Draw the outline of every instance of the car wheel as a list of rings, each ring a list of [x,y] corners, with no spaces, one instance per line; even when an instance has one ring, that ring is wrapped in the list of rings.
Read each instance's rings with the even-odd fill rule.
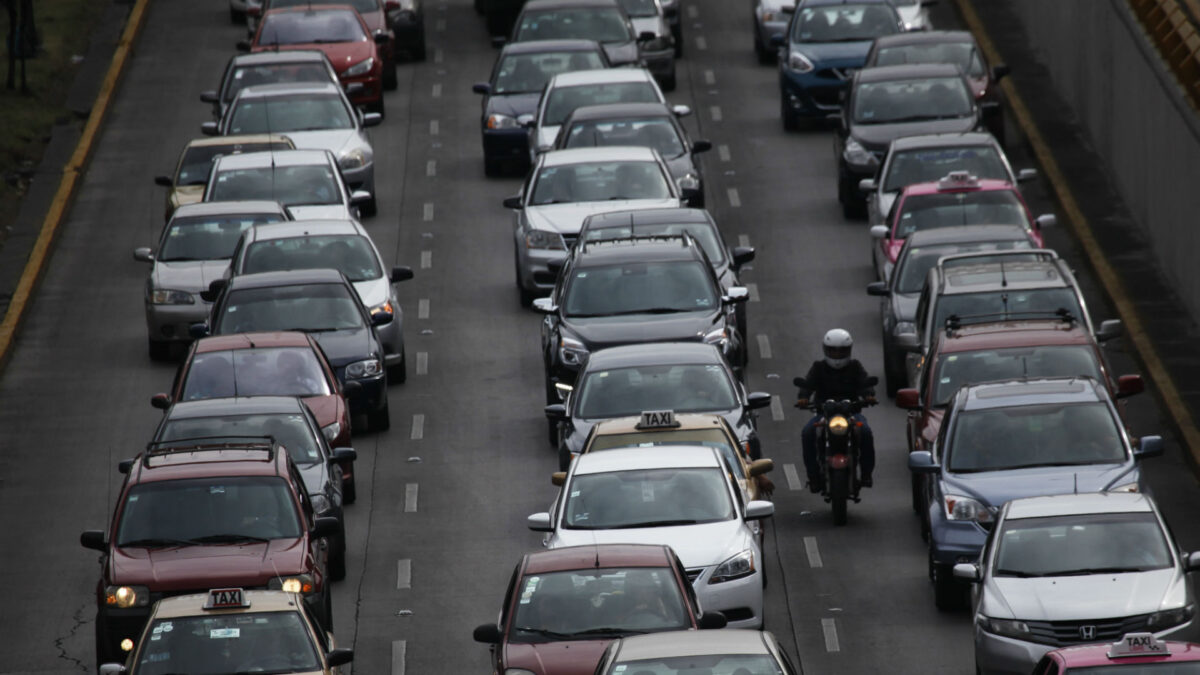
[[[534,300],[537,296],[535,292],[525,289],[522,283],[519,268],[519,263],[514,255],[515,262],[514,266],[516,273],[516,284],[519,294],[520,303],[522,307],[527,308],[531,307]]]
[[[327,632],[333,632],[333,616],[331,596],[331,590],[327,583],[324,590],[324,595],[322,611],[322,621]]]
[[[677,80],[675,68],[672,65],[672,69],[669,75],[663,77],[661,82],[662,90],[667,92],[676,90]]]
[[[344,532],[330,541],[331,552],[330,553],[328,571],[330,580],[335,581],[339,581],[345,578],[346,574],[346,549],[345,536]]]
[[[354,478],[343,481],[343,504],[353,504],[356,500],[356,487]]]
[[[797,114],[788,106],[786,100],[781,92],[781,114],[784,130],[789,132],[799,130],[799,122]]]
[[[397,365],[388,368],[387,376],[390,383],[405,383],[407,378],[406,357],[405,347],[401,348],[401,359]]]
[[[934,563],[931,558],[930,565],[930,571],[934,585],[935,605],[939,610],[946,611],[959,609],[965,606],[964,598],[966,586],[955,579],[952,574],[952,568],[948,565]]]
[[[397,65],[394,57],[383,64],[383,70],[382,85],[385,90],[391,91],[396,90],[398,86]]]
[[[484,157],[484,168],[485,176],[490,177],[498,177],[502,175],[504,166],[503,160]]]
[[[886,391],[888,396],[894,398],[898,390],[907,384],[906,380],[907,376],[903,359],[898,359],[892,352],[885,347],[884,352],[884,365],[885,383]]]
[[[149,358],[153,361],[159,362],[169,360],[171,355],[171,342],[157,341],[152,339],[148,339],[148,350]]]
[[[390,417],[388,403],[385,395],[383,407],[378,410],[372,411],[367,413],[368,429],[372,431],[387,431],[390,427]]]
[[[386,117],[385,108],[385,103],[382,94],[378,101],[367,106],[370,111],[379,113],[382,117]]]

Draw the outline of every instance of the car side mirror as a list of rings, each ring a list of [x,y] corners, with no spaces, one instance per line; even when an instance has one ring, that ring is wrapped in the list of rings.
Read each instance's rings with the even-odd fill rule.
[[[353,661],[354,655],[354,650],[347,648],[335,648],[326,655],[326,664],[330,668],[347,664]]]
[[[689,116],[692,114],[692,110],[689,106],[680,104],[678,105],[673,105],[671,108],[672,112],[675,116],[680,118]]]
[[[363,113],[361,125],[363,128],[367,128],[381,125],[383,118],[381,114],[374,112],[369,112],[364,114]]]
[[[310,532],[312,537],[317,538],[327,538],[336,536],[342,532],[342,527],[338,519],[333,517],[317,517]]]
[[[860,192],[869,193],[877,191],[877,182],[872,178],[865,178],[859,181],[859,188]]]
[[[502,204],[505,208],[518,210],[523,208],[522,199],[522,195],[513,195],[504,199]]]
[[[887,238],[890,232],[888,226],[884,225],[872,225],[869,230],[870,236],[874,239],[883,239]]]
[[[391,269],[390,278],[391,283],[397,283],[413,279],[414,277],[414,273],[411,267],[405,266],[396,266]]]
[[[99,675],[119,675],[127,672],[125,665],[121,663],[106,663],[101,665],[98,670]]]
[[[340,463],[354,461],[357,459],[357,453],[355,449],[347,447],[340,447],[331,449],[331,455],[329,459],[329,463]]]
[[[245,40],[241,40],[236,43],[236,47],[237,51],[243,53],[247,53],[251,51],[251,46],[249,41]],[[247,10],[248,15],[252,8]]]
[[[81,533],[80,538],[80,544],[85,548],[91,549],[103,552],[107,551],[107,543],[104,531],[100,530],[88,530]]]
[[[386,45],[390,40],[390,38],[385,31],[379,31],[374,34],[373,38],[374,42],[378,45]]]
[[[696,154],[710,151],[713,146],[711,141],[702,139],[693,142],[691,148],[691,153]]]
[[[997,81],[1008,75],[1011,71],[1009,66],[1006,64],[998,64],[992,67],[992,77],[993,81]]]
[[[472,91],[477,94],[484,95],[491,95],[491,87],[490,83],[481,82],[479,83],[475,83],[472,87]]]
[[[551,481],[552,485],[560,487],[564,485],[566,481],[566,472],[562,471],[551,473]]]
[[[1038,169],[1030,168],[1019,169],[1017,176],[1017,182],[1019,183],[1032,181],[1038,177]]]
[[[911,472],[919,474],[930,474],[937,473],[940,469],[939,465],[934,462],[931,452],[926,450],[917,450],[909,453],[908,462],[908,466]]]
[[[371,194],[364,190],[355,190],[350,195],[350,204],[353,206],[362,206],[371,200]]]
[[[1043,214],[1036,217],[1034,223],[1035,228],[1040,230],[1049,227],[1054,227],[1057,223],[1057,219],[1055,215],[1051,214]]]
[[[771,394],[764,392],[753,392],[747,395],[747,407],[752,410],[768,407],[771,405],[772,398]]]
[[[127,458],[119,462],[117,466],[119,474],[128,475],[132,468],[136,462],[136,458]]]
[[[973,583],[978,583],[981,579],[981,572],[979,566],[974,563],[956,563],[952,569],[952,573],[955,578],[964,580]]]
[[[1144,382],[1142,377],[1137,374],[1129,374],[1119,376],[1117,382],[1117,392],[1115,398],[1123,398],[1144,392]]]
[[[921,408],[919,390],[915,388],[904,388],[897,391],[895,401],[897,407],[908,410],[918,410]]]
[[[371,325],[376,327],[386,325],[390,323],[394,320],[394,313],[384,310],[380,310],[375,312],[371,313],[370,317],[371,321]]]
[[[561,403],[556,403],[545,406],[544,413],[547,418],[552,421],[561,421],[566,419],[566,414],[565,405]]]
[[[527,526],[531,531],[540,532],[552,532],[553,528],[551,524],[550,514],[547,512],[539,512],[531,515],[527,517]]]
[[[1185,572],[1189,572],[1200,571],[1200,551],[1194,551],[1183,556]]]
[[[173,181],[169,176],[165,175],[159,175],[154,177],[154,183],[159,186],[166,187],[173,187]]]
[[[198,322],[189,325],[188,333],[191,338],[196,339],[200,339],[208,336],[210,330],[206,322]],[[200,293],[203,297],[204,292]]]
[[[1164,452],[1164,444],[1161,436],[1155,435],[1142,436],[1138,440],[1138,446],[1134,450],[1134,458],[1139,459],[1162,456]]]
[[[212,90],[201,92],[199,97],[201,102],[206,103],[215,104],[219,102],[218,95],[216,91]]]
[[[534,300],[532,304],[533,308],[540,313],[545,314],[553,314],[558,310],[550,297],[542,297]]]
[[[735,270],[747,263],[751,262],[756,257],[756,251],[753,247],[743,246],[737,246],[732,249],[730,253],[732,264]]]
[[[870,283],[866,288],[867,295],[873,296],[888,297],[890,293],[887,282],[880,281]]]
[[[774,467],[774,463],[772,459],[764,458],[752,462],[749,466],[747,472],[750,477],[754,477],[768,473],[772,471]]]
[[[502,641],[502,636],[499,627],[494,624],[485,624],[476,627],[473,632],[473,637],[474,641],[487,644],[500,644]]]
[[[1121,335],[1123,331],[1123,326],[1121,321],[1117,319],[1110,319],[1102,322],[1100,327],[1095,336],[1098,341],[1103,342],[1117,337]]]
[[[151,406],[157,409],[165,410],[171,406],[171,398],[169,394],[165,393],[157,393],[150,398]]]
[[[712,629],[717,630],[725,628],[728,622],[724,614],[717,611],[704,611],[698,618],[697,623],[698,629],[708,630]]]
[[[154,262],[154,255],[151,248],[147,247],[138,247],[133,252],[134,261],[151,263]]]
[[[655,40],[658,37],[656,33],[649,31],[643,31],[638,34],[637,39],[638,42],[646,42]]]
[[[745,303],[749,298],[749,292],[748,288],[740,286],[735,286],[727,289],[726,293],[722,298],[723,302],[730,304]]]
[[[206,136],[218,136],[219,132],[218,123],[210,121],[202,123],[201,130],[202,134]]]

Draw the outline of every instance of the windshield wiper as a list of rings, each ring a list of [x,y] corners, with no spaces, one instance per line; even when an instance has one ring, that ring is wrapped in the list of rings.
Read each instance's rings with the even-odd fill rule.
[[[552,638],[561,639],[568,639],[575,634],[569,633],[565,633],[530,627],[522,627],[518,626],[513,628],[516,630]]]
[[[644,634],[650,631],[613,627],[599,627],[597,628],[589,629],[572,633],[569,635],[576,636],[610,634]]]
[[[1154,568],[1132,567],[1099,567],[1095,568],[1087,568],[1072,570],[1065,570],[1060,572],[1048,573],[1044,576],[1080,576],[1094,574],[1126,573],[1135,572],[1140,572]]]
[[[649,521],[627,524],[622,524],[618,527],[621,529],[674,526],[695,524],[700,521],[693,519],[675,519],[673,520],[665,520]]]
[[[117,547],[134,547],[157,548],[195,546],[200,542],[193,540],[165,538],[143,538],[119,543]]]
[[[680,313],[698,311],[697,309],[680,308],[672,307],[654,307],[650,308],[644,308],[614,312],[608,316],[617,316],[639,314],[657,314]]]
[[[195,538],[193,543],[222,543],[253,542],[270,542],[272,539],[245,534],[223,533],[221,534],[213,534]]]
[[[207,260],[203,258],[190,257],[184,256],[175,256],[177,257],[164,258],[160,258],[157,262],[185,262]]]

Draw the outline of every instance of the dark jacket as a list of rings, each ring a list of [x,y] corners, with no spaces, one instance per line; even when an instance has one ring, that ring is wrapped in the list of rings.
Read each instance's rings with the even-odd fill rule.
[[[857,359],[852,359],[844,368],[836,369],[831,367],[822,359],[814,362],[805,378],[807,386],[799,386],[799,398],[811,399],[815,402],[822,402],[829,399],[839,400],[844,399],[855,399],[859,397],[874,396],[873,386],[867,383],[868,376],[863,366]]]

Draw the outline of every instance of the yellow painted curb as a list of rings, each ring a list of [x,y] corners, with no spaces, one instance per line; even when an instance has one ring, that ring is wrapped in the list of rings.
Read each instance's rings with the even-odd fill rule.
[[[1006,78],[1001,83],[1017,122],[1025,134],[1070,223],[1072,229],[1102,285],[1113,303],[1124,326],[1124,332],[1155,385],[1192,458],[1194,466],[1200,466],[1200,431],[1182,400],[1172,378],[1158,355],[1124,286],[1097,241],[1088,221],[1084,216],[1062,172],[1011,78]],[[969,0],[955,0],[965,22],[978,41],[987,58],[994,63],[1004,62]]]
[[[103,122],[118,83],[143,23],[149,0],[136,0],[124,30],[117,44],[112,60],[73,155],[65,165],[59,187],[53,199],[3,320],[0,324],[0,367],[6,362],[17,330],[50,254],[50,249],[72,199],[75,188],[91,154],[98,131]]]

